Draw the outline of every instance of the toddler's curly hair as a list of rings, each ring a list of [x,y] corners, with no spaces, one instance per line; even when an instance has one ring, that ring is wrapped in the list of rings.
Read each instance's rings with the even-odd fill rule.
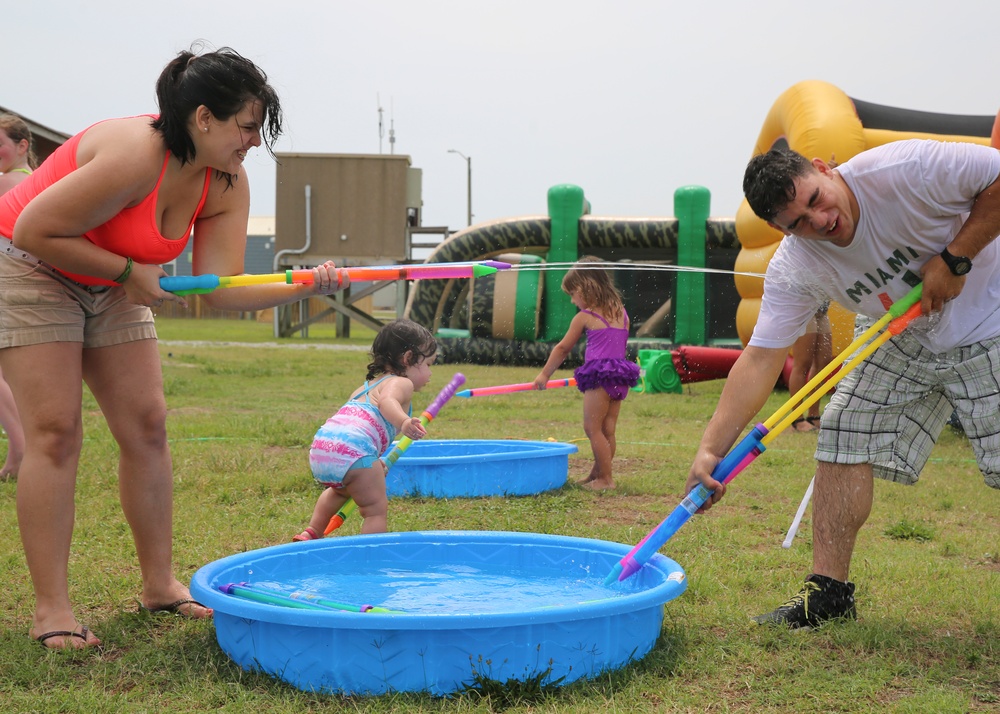
[[[366,380],[370,381],[381,374],[403,375],[408,367],[424,358],[431,357],[437,353],[437,345],[433,334],[423,326],[410,320],[401,318],[389,322],[380,329],[373,342],[370,353],[372,360],[369,364]],[[407,353],[411,354],[410,361],[407,361]]]

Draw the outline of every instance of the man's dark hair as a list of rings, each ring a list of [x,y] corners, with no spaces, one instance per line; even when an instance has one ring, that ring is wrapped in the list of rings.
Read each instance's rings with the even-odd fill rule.
[[[794,180],[806,176],[813,168],[812,163],[802,155],[788,148],[778,147],[752,158],[746,168],[743,181],[743,191],[750,207],[759,218],[771,222],[796,196]]]

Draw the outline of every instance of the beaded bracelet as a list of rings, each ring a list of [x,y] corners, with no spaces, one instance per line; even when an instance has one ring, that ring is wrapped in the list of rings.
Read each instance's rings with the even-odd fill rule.
[[[121,274],[116,278],[112,281],[120,285],[122,285],[127,280],[130,275],[133,265],[133,261],[131,257],[127,257],[127,263],[125,268]]]

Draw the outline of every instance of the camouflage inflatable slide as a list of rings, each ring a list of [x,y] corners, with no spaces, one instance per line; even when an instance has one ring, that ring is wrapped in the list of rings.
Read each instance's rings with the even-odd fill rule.
[[[640,350],[667,351],[681,344],[725,349],[727,354],[740,347],[734,318],[739,299],[731,273],[740,248],[732,219],[708,218],[709,194],[703,187],[683,187],[674,193],[676,218],[615,218],[591,216],[581,188],[569,184],[552,187],[548,196],[549,215],[512,218],[476,225],[450,236],[428,257],[427,262],[498,260],[513,263],[519,268],[480,278],[416,282],[408,298],[406,316],[430,328],[438,338],[442,361],[481,364],[542,365],[554,343],[560,340],[577,310],[559,287],[567,265],[584,255],[593,255],[615,264],[608,269],[623,295],[631,321],[630,358],[638,359]],[[566,369],[582,362],[583,342],[563,364]]]

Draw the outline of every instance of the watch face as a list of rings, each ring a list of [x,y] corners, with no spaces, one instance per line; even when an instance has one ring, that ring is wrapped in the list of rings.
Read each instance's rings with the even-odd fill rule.
[[[953,273],[959,276],[967,274],[971,270],[972,264],[970,259],[962,257],[958,257],[954,261],[950,266]]]
[[[940,255],[945,262],[952,273],[957,276],[961,276],[966,274],[972,269],[972,262],[970,258],[963,256],[956,256],[952,254],[945,248]]]

